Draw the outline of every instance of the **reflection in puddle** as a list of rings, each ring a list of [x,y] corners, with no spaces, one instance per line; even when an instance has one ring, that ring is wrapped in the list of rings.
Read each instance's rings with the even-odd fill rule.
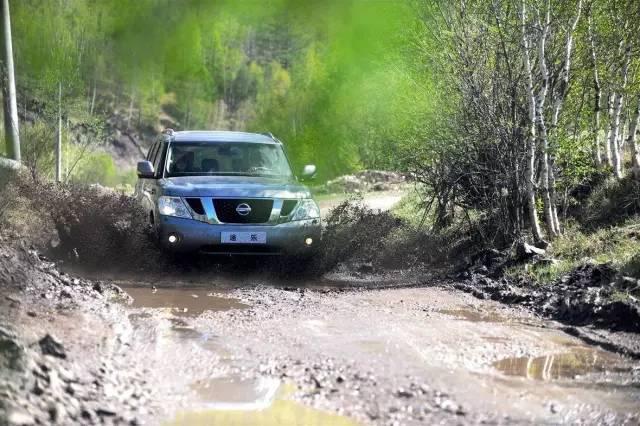
[[[536,357],[518,357],[505,359],[495,362],[493,366],[506,375],[524,377],[528,379],[543,380],[551,380],[563,378],[574,378],[581,375],[609,371],[630,371],[631,367],[622,357],[602,351],[586,349],[576,349],[570,352],[552,355]]]
[[[447,315],[456,317],[457,319],[461,319],[474,322],[503,322],[507,320],[505,318],[500,316],[493,312],[489,312],[476,310],[466,309],[444,309],[440,310],[437,310],[437,312]]]
[[[192,385],[192,389],[196,391],[202,401],[207,409],[224,410],[261,410],[267,408],[272,404],[280,385],[280,380],[273,378],[260,378],[256,380],[243,379],[232,377],[219,378],[196,382]]]
[[[291,391],[280,389],[280,395],[276,395],[279,385],[278,379],[262,379],[262,383],[254,381],[233,381],[228,378],[208,381],[208,387],[203,383],[195,384],[194,388],[206,403],[203,409],[178,413],[173,420],[165,425],[218,425],[251,426],[259,425],[268,426],[356,426],[355,422],[348,418],[314,409],[285,398]],[[256,404],[257,400],[268,400],[267,404]],[[249,401],[251,397],[255,398],[254,402]]]
[[[128,287],[123,288],[133,299],[132,308],[150,308],[170,310],[171,313],[182,316],[196,316],[206,311],[218,311],[247,308],[248,306],[235,299],[213,296],[211,290],[200,288],[163,288],[153,289],[141,287]]]
[[[187,412],[179,413],[168,425],[199,425],[264,426],[351,426],[358,425],[353,420],[333,414],[311,408],[290,400],[276,400],[268,409],[251,411],[214,411]]]

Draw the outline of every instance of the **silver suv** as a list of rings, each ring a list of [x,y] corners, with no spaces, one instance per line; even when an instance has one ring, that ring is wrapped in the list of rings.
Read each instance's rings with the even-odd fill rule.
[[[311,254],[319,242],[321,234],[320,211],[308,188],[299,182],[315,177],[316,167],[312,165],[305,166],[299,180],[292,172],[282,143],[270,134],[263,134],[223,131],[173,131],[169,129],[164,131],[150,149],[146,159],[137,164],[138,180],[135,191],[136,196],[148,214],[149,220],[162,247],[175,252],[197,251],[215,254],[289,254],[298,255]]]

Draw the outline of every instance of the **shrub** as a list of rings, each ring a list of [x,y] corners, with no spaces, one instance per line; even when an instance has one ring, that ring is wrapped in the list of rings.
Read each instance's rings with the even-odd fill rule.
[[[619,180],[612,178],[605,181],[594,190],[587,202],[583,213],[580,219],[583,225],[593,228],[605,225],[613,225],[621,223],[630,217],[640,214],[640,182],[629,176]]]

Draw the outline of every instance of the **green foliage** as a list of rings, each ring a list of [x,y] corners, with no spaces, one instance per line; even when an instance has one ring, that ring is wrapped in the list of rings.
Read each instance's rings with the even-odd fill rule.
[[[110,187],[117,187],[123,185],[135,185],[137,176],[134,170],[120,171],[117,168],[110,154],[102,152],[93,152],[82,158],[71,176],[71,181],[81,183],[95,183]]]
[[[415,89],[430,77],[413,65],[415,54],[404,47],[415,39],[416,12],[406,2],[364,2],[357,0],[329,0],[311,3],[294,0],[273,0],[266,3],[188,0],[179,2],[107,0],[95,3],[87,0],[37,1],[13,2],[14,48],[22,98],[50,128],[55,126],[58,82],[63,84],[63,117],[83,115],[91,107],[94,90],[98,96],[96,112],[108,117],[116,110],[125,110],[132,104],[147,127],[156,127],[160,116],[171,116],[177,128],[225,128],[272,132],[285,142],[296,169],[307,163],[318,163],[321,179],[367,167],[403,168],[396,155],[427,104],[434,105],[431,95]]]
[[[512,275],[525,273],[531,277],[537,282],[544,283],[552,282],[571,270],[587,262],[600,263],[611,263],[615,268],[620,269],[625,273],[638,276],[640,253],[640,221],[634,219],[626,222],[620,226],[600,229],[595,232],[589,233],[582,230],[575,223],[569,226],[561,237],[554,241],[548,254],[551,258],[556,258],[558,262],[533,265],[520,266],[510,271]]]
[[[587,226],[594,227],[615,224],[625,221],[626,219],[640,214],[640,183],[631,176],[629,176],[621,180],[610,178],[596,188],[588,200],[585,209],[582,219],[583,223]]]
[[[408,192],[392,209],[392,214],[400,219],[405,223],[413,227],[418,228],[421,226],[432,225],[432,220],[425,213],[425,202],[422,196],[422,192],[415,191]]]

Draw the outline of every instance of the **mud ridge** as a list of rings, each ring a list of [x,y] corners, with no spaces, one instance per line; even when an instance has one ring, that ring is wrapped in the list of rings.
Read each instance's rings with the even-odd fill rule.
[[[452,287],[472,294],[481,299],[490,299],[510,305],[521,305],[544,317],[556,320],[566,325],[567,332],[592,344],[636,358],[640,358],[640,302],[629,292],[637,290],[639,282],[635,278],[625,277],[608,264],[586,264],[576,268],[556,281],[547,285],[538,284],[525,279],[515,279],[508,277],[502,273],[503,268],[489,262],[489,266],[482,264],[473,266],[453,277]],[[616,334],[625,334],[625,339],[612,338]]]
[[[150,393],[141,374],[144,369],[130,365],[127,338],[130,326],[120,315],[120,306],[109,302],[126,296],[117,287],[104,282],[84,280],[59,272],[53,264],[27,248],[10,246],[0,240],[0,425],[53,424],[140,424],[150,411],[148,400]]]

